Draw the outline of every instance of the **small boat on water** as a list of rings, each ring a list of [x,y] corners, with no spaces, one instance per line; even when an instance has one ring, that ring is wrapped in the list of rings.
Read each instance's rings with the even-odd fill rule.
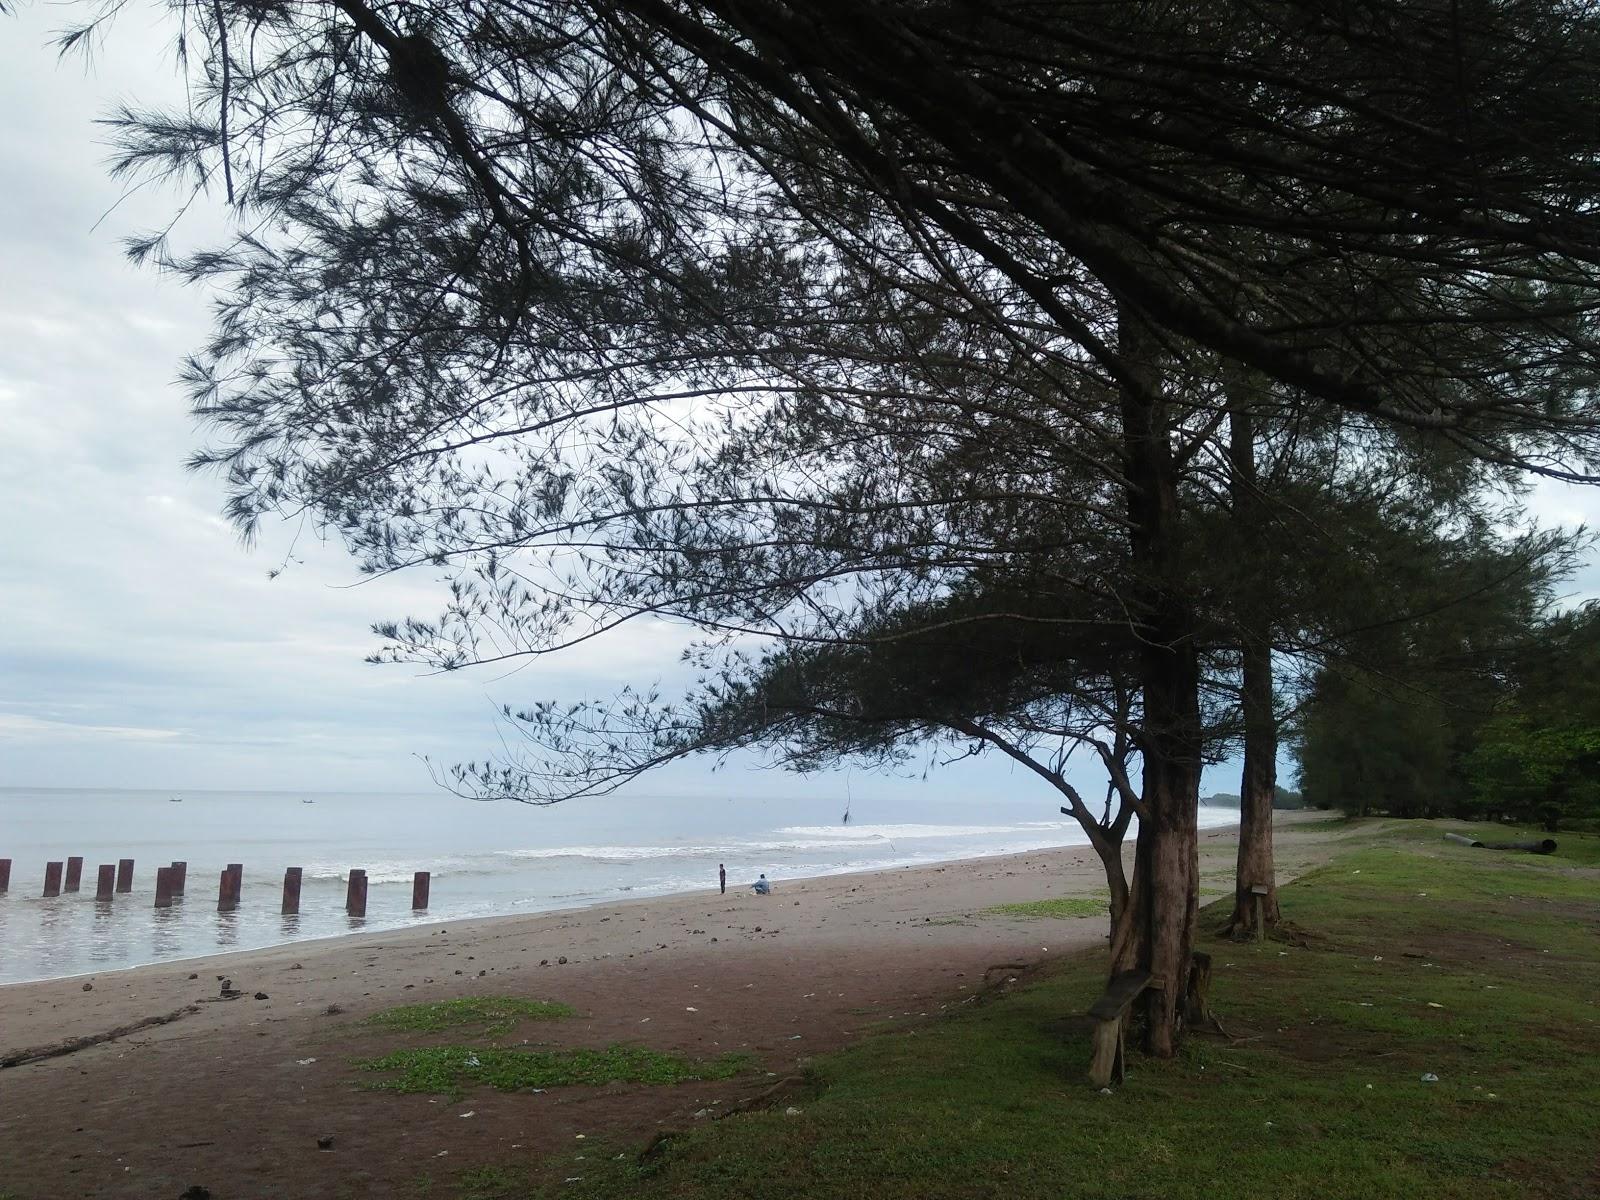
[[[182,796],[173,796],[169,798],[169,802],[177,803],[182,802]]]
[[[302,799],[302,804],[314,804],[314,800],[310,799]]]

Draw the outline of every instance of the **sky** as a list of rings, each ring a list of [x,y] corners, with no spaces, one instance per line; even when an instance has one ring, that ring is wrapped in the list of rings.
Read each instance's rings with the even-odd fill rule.
[[[493,712],[498,703],[611,695],[621,686],[670,679],[680,632],[641,625],[514,673],[466,672],[427,678],[412,668],[367,666],[373,621],[436,612],[441,591],[426,574],[362,582],[342,550],[279,526],[248,550],[219,515],[223,490],[215,478],[186,472],[182,462],[202,439],[174,382],[181,358],[207,330],[205,297],[124,261],[119,239],[162,223],[173,211],[174,196],[152,188],[129,196],[107,175],[105,133],[93,122],[119,100],[161,101],[182,93],[172,67],[171,31],[151,7],[133,5],[90,63],[57,60],[50,34],[73,16],[66,6],[34,2],[0,24],[0,306],[0,786],[418,791],[431,787],[423,756],[444,763],[482,757],[498,744]],[[801,780],[738,758],[715,774],[706,763],[685,764],[631,786],[650,793],[727,795],[774,791],[820,797],[937,794],[942,798],[1035,788],[1045,817],[1058,803],[1038,782],[993,759],[892,780],[855,770]],[[1592,491],[1550,485],[1537,490],[1533,507],[1550,521],[1595,523],[1600,501]],[[1237,790],[1237,767],[1208,770],[1205,790]],[[1590,568],[1573,585],[1575,598],[1600,594],[1600,571]],[[1087,767],[1073,777],[1093,797],[1103,788],[1103,776]]]

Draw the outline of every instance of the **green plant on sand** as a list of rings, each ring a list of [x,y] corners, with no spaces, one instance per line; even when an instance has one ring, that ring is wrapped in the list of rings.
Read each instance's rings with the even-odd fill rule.
[[[481,996],[399,1006],[378,1012],[365,1019],[362,1024],[377,1028],[426,1032],[437,1032],[452,1028],[477,1025],[489,1027],[490,1032],[505,1032],[520,1020],[546,1020],[574,1016],[574,1010],[564,1003],[511,997]]]
[[[1004,904],[983,910],[984,915],[1030,918],[1078,918],[1103,916],[1109,908],[1104,899],[1069,897]]]
[[[392,1073],[392,1077],[373,1082],[370,1086],[377,1090],[459,1096],[468,1084],[484,1084],[503,1090],[614,1083],[674,1084],[694,1080],[727,1079],[749,1068],[751,1060],[744,1054],[727,1054],[711,1060],[695,1060],[638,1047],[616,1044],[599,1049],[533,1050],[459,1046],[415,1047],[356,1063],[364,1071]]]

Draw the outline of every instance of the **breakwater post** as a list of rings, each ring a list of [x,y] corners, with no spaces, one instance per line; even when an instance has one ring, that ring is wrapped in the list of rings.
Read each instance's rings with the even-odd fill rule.
[[[82,869],[84,859],[80,856],[69,856],[66,861],[66,869],[62,891],[69,893],[75,893],[80,890]]]
[[[281,913],[285,915],[295,915],[299,913],[301,886],[303,869],[299,867],[290,867],[285,870],[283,885]]]
[[[131,858],[118,860],[115,891],[119,893],[131,893],[132,889],[135,860]]]
[[[98,867],[96,897],[96,902],[111,902],[113,898],[116,869],[114,864],[103,864]]]
[[[187,865],[185,861],[176,861],[171,862],[172,878],[172,894],[174,898],[182,898],[185,894]]]
[[[44,897],[54,897],[60,895],[63,868],[63,864],[60,860],[46,863],[43,894]]]
[[[172,906],[174,878],[174,869],[169,866],[157,867],[156,874],[154,908],[168,908]]]
[[[6,894],[9,890],[9,886],[12,860],[9,858],[0,859],[0,894]]]
[[[220,874],[218,901],[218,912],[233,911],[238,907],[242,890],[242,864],[229,864]]]
[[[367,894],[367,872],[361,869],[352,869],[348,874],[346,911],[349,916],[364,917],[366,912]]]
[[[413,910],[427,910],[429,903],[431,873],[427,871],[419,871],[414,874],[412,905]]]

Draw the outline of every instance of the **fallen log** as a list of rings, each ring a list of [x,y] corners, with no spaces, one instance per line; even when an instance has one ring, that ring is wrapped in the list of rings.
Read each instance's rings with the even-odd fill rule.
[[[1556,841],[1551,838],[1531,841],[1491,842],[1480,843],[1482,848],[1505,851],[1520,851],[1537,854],[1545,855],[1554,853],[1558,847]]]
[[[1557,842],[1552,839],[1545,839],[1528,841],[1486,842],[1456,833],[1445,833],[1444,839],[1454,843],[1472,847],[1503,851],[1518,851],[1544,855],[1552,854],[1558,849]]]

